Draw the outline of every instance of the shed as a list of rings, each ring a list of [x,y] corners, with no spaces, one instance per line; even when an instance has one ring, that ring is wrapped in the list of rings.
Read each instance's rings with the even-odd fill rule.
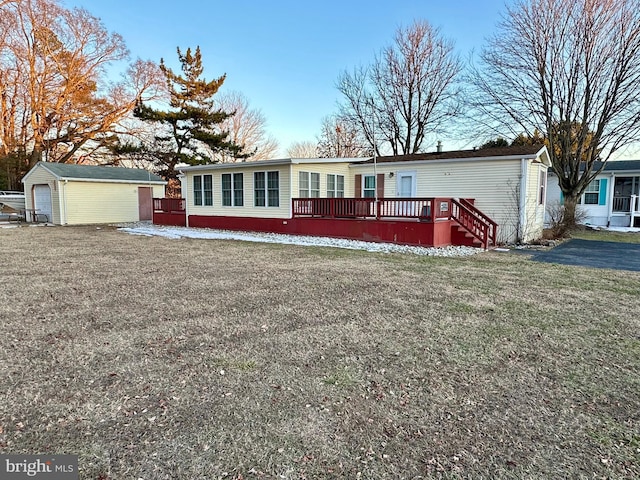
[[[117,167],[39,162],[23,177],[26,211],[38,210],[38,215],[45,215],[49,222],[60,225],[90,224],[152,220],[153,198],[163,196],[166,183],[162,178],[143,169],[137,169]]]

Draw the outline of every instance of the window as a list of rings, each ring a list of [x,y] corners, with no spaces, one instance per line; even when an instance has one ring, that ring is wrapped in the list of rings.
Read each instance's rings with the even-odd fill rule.
[[[204,206],[213,206],[213,194],[212,175],[204,175],[203,178]]]
[[[540,172],[539,181],[539,205],[543,205],[545,203],[546,187],[547,178],[547,174],[546,170],[542,169]]]
[[[327,174],[327,198],[337,197],[338,198],[344,198],[344,175]]]
[[[268,207],[279,207],[279,172],[275,171],[273,172],[267,172],[267,189]]]
[[[374,175],[365,175],[363,185],[363,198],[375,198],[376,194],[376,180]]]
[[[271,207],[279,207],[279,172],[275,171],[270,172],[254,172],[254,202],[255,206],[260,207],[268,206]]]
[[[312,172],[299,172],[299,198],[320,198],[320,174]]]
[[[209,206],[213,205],[212,175],[195,175],[193,178],[194,205],[200,206],[204,205]]]
[[[257,207],[262,207],[266,206],[266,193],[265,172],[254,172],[254,205]]]
[[[194,201],[194,205],[202,205],[202,176],[200,175],[195,175],[193,178],[193,185]]]
[[[599,203],[600,184],[600,180],[594,180],[586,187],[584,195],[584,204],[591,205],[598,205]]]
[[[222,174],[222,202],[223,206],[243,206],[243,173],[235,173],[233,174]]]
[[[308,172],[299,172],[299,197],[302,198],[308,198],[309,196],[309,177]]]

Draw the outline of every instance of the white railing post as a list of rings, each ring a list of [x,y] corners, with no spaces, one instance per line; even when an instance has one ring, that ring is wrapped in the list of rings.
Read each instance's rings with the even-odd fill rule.
[[[638,209],[636,203],[638,197],[635,195],[631,195],[630,208],[630,214],[633,219],[634,214],[638,211]]]

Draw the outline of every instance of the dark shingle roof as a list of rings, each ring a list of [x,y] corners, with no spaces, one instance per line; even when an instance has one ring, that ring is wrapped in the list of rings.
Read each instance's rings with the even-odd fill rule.
[[[41,162],[41,165],[59,178],[113,181],[150,182],[165,182],[162,178],[143,169],[138,169],[117,167],[69,164]]]
[[[640,160],[611,160],[606,163],[604,168],[601,172],[625,172],[627,171],[636,174],[640,171]],[[593,165],[592,171],[598,171],[602,165],[602,161],[596,161]],[[580,172],[584,171],[584,163],[580,163]],[[557,173],[552,171],[553,174]]]
[[[537,145],[533,146],[526,146],[504,147],[469,150],[448,151],[443,152],[420,153],[407,155],[387,156],[377,157],[376,161],[380,163],[389,162],[407,162],[412,161],[462,159],[473,158],[479,158],[526,155],[534,155],[542,149],[544,145]],[[362,163],[373,163],[373,159],[370,159]]]
[[[603,171],[607,172],[618,171],[640,171],[640,160],[613,160],[607,162],[603,170]],[[601,166],[603,162],[594,162],[593,170],[598,170]]]

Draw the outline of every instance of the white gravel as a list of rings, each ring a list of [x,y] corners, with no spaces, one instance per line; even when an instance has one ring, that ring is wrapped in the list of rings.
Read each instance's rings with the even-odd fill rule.
[[[482,249],[463,246],[433,247],[422,247],[370,242],[324,237],[291,235],[271,233],[233,231],[196,228],[174,227],[155,225],[143,223],[118,225],[120,231],[134,235],[153,236],[160,236],[172,239],[190,238],[199,239],[236,240],[254,242],[275,243],[308,246],[319,246],[363,250],[372,252],[401,253],[429,256],[454,257],[474,255],[483,251]]]

